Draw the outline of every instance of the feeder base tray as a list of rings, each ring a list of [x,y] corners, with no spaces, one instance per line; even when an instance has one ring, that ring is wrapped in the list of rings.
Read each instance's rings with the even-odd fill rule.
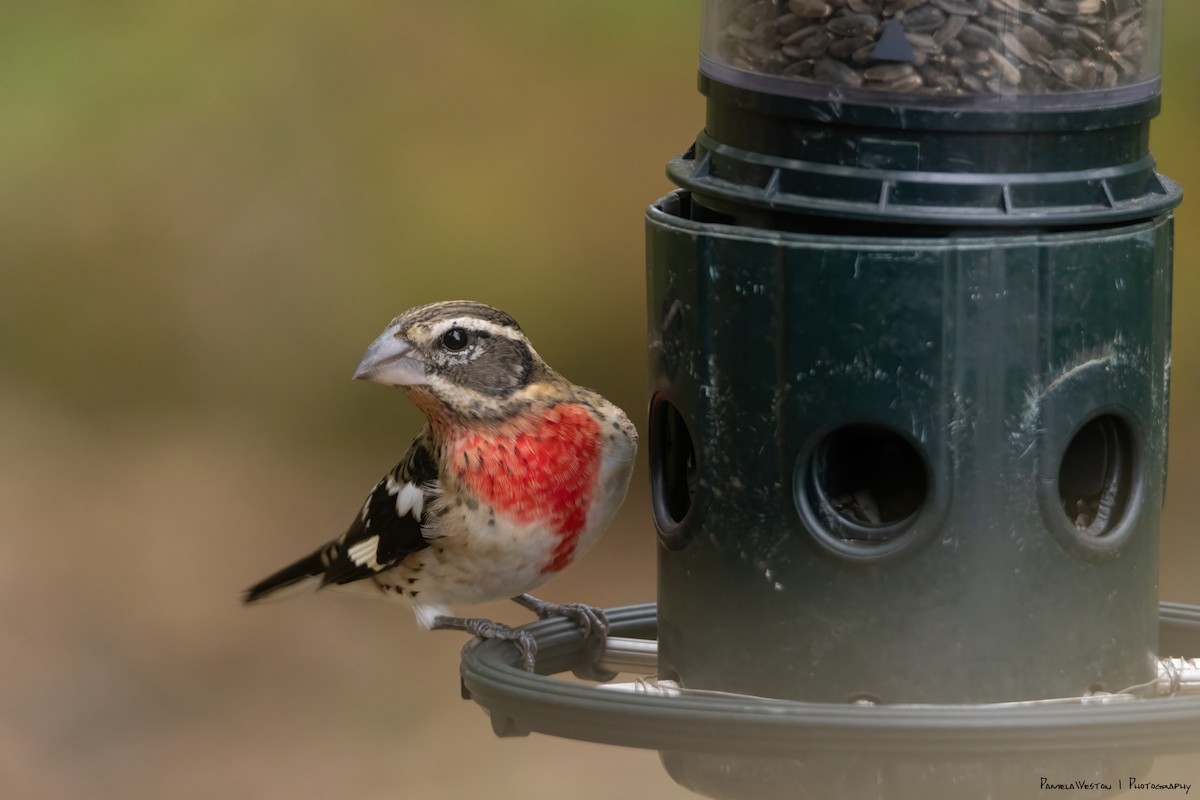
[[[753,800],[812,798],[870,800],[949,798],[1025,798],[1045,789],[1042,778],[1053,784],[1055,798],[1101,797],[1127,789],[1130,776],[1144,776],[1156,755],[1200,752],[1200,696],[1180,696],[1107,703],[971,706],[900,706],[808,703],[719,694],[646,695],[557,680],[549,675],[570,671],[593,674],[584,635],[567,620],[544,620],[524,626],[538,641],[538,675],[519,668],[516,651],[505,642],[477,642],[465,649],[461,666],[463,694],[485,708],[498,735],[509,736],[536,732],[587,741],[659,750],[668,773],[681,785],[710,797]],[[1163,656],[1200,658],[1200,606],[1165,603],[1160,606],[1160,648]],[[607,610],[614,637],[656,638],[656,606],[645,604]]]

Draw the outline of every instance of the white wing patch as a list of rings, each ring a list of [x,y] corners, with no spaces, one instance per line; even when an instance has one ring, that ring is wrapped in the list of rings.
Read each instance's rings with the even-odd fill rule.
[[[379,541],[379,536],[372,536],[355,544],[347,550],[347,555],[357,566],[363,566],[377,571],[383,568],[377,561],[376,558]]]
[[[386,490],[389,495],[396,496],[396,514],[400,517],[410,514],[419,521],[423,512],[424,499],[424,493],[420,486],[410,481],[401,485],[390,473],[386,478]]]
[[[412,482],[406,484],[398,493],[396,503],[396,514],[401,517],[410,514],[419,521],[423,512],[424,494],[421,488]]]

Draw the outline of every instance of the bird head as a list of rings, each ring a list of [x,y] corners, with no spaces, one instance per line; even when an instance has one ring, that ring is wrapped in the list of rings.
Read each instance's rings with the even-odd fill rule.
[[[396,317],[368,348],[353,377],[404,389],[432,423],[502,419],[515,407],[527,401],[538,385],[562,380],[539,357],[514,319],[504,312],[485,304],[467,301],[443,301],[413,308]]]

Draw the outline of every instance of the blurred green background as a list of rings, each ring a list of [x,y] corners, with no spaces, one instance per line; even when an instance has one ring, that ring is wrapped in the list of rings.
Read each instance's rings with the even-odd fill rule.
[[[183,798],[452,798],[683,798],[649,753],[549,739],[496,740],[479,708],[458,699],[456,634],[420,634],[402,607],[319,596],[245,611],[236,604],[239,589],[343,529],[372,482],[399,457],[420,420],[397,394],[348,380],[363,350],[393,314],[421,302],[458,297],[498,304],[520,320],[545,358],[570,378],[601,389],[645,427],[643,210],[670,188],[662,169],[703,124],[703,101],[694,88],[699,9],[696,0],[484,3],[155,2],[7,4],[0,11],[0,642],[0,798]],[[1200,478],[1199,211],[1189,202],[1178,213],[1170,492],[1163,536],[1162,597],[1199,603],[1200,544],[1190,498]],[[544,594],[616,605],[653,599],[654,549],[642,468],[623,518],[595,552]],[[1161,170],[1196,192],[1200,3],[1168,2],[1164,109],[1152,138]],[[521,611],[498,605],[483,611],[516,622]]]

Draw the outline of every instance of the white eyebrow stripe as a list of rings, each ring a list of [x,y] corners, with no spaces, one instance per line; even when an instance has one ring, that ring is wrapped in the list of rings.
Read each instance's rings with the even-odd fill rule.
[[[494,336],[501,336],[518,341],[524,341],[525,337],[522,333],[512,327],[504,326],[474,317],[465,316],[439,321],[430,327],[431,334],[435,338],[439,337],[451,328],[458,327],[487,333]]]

